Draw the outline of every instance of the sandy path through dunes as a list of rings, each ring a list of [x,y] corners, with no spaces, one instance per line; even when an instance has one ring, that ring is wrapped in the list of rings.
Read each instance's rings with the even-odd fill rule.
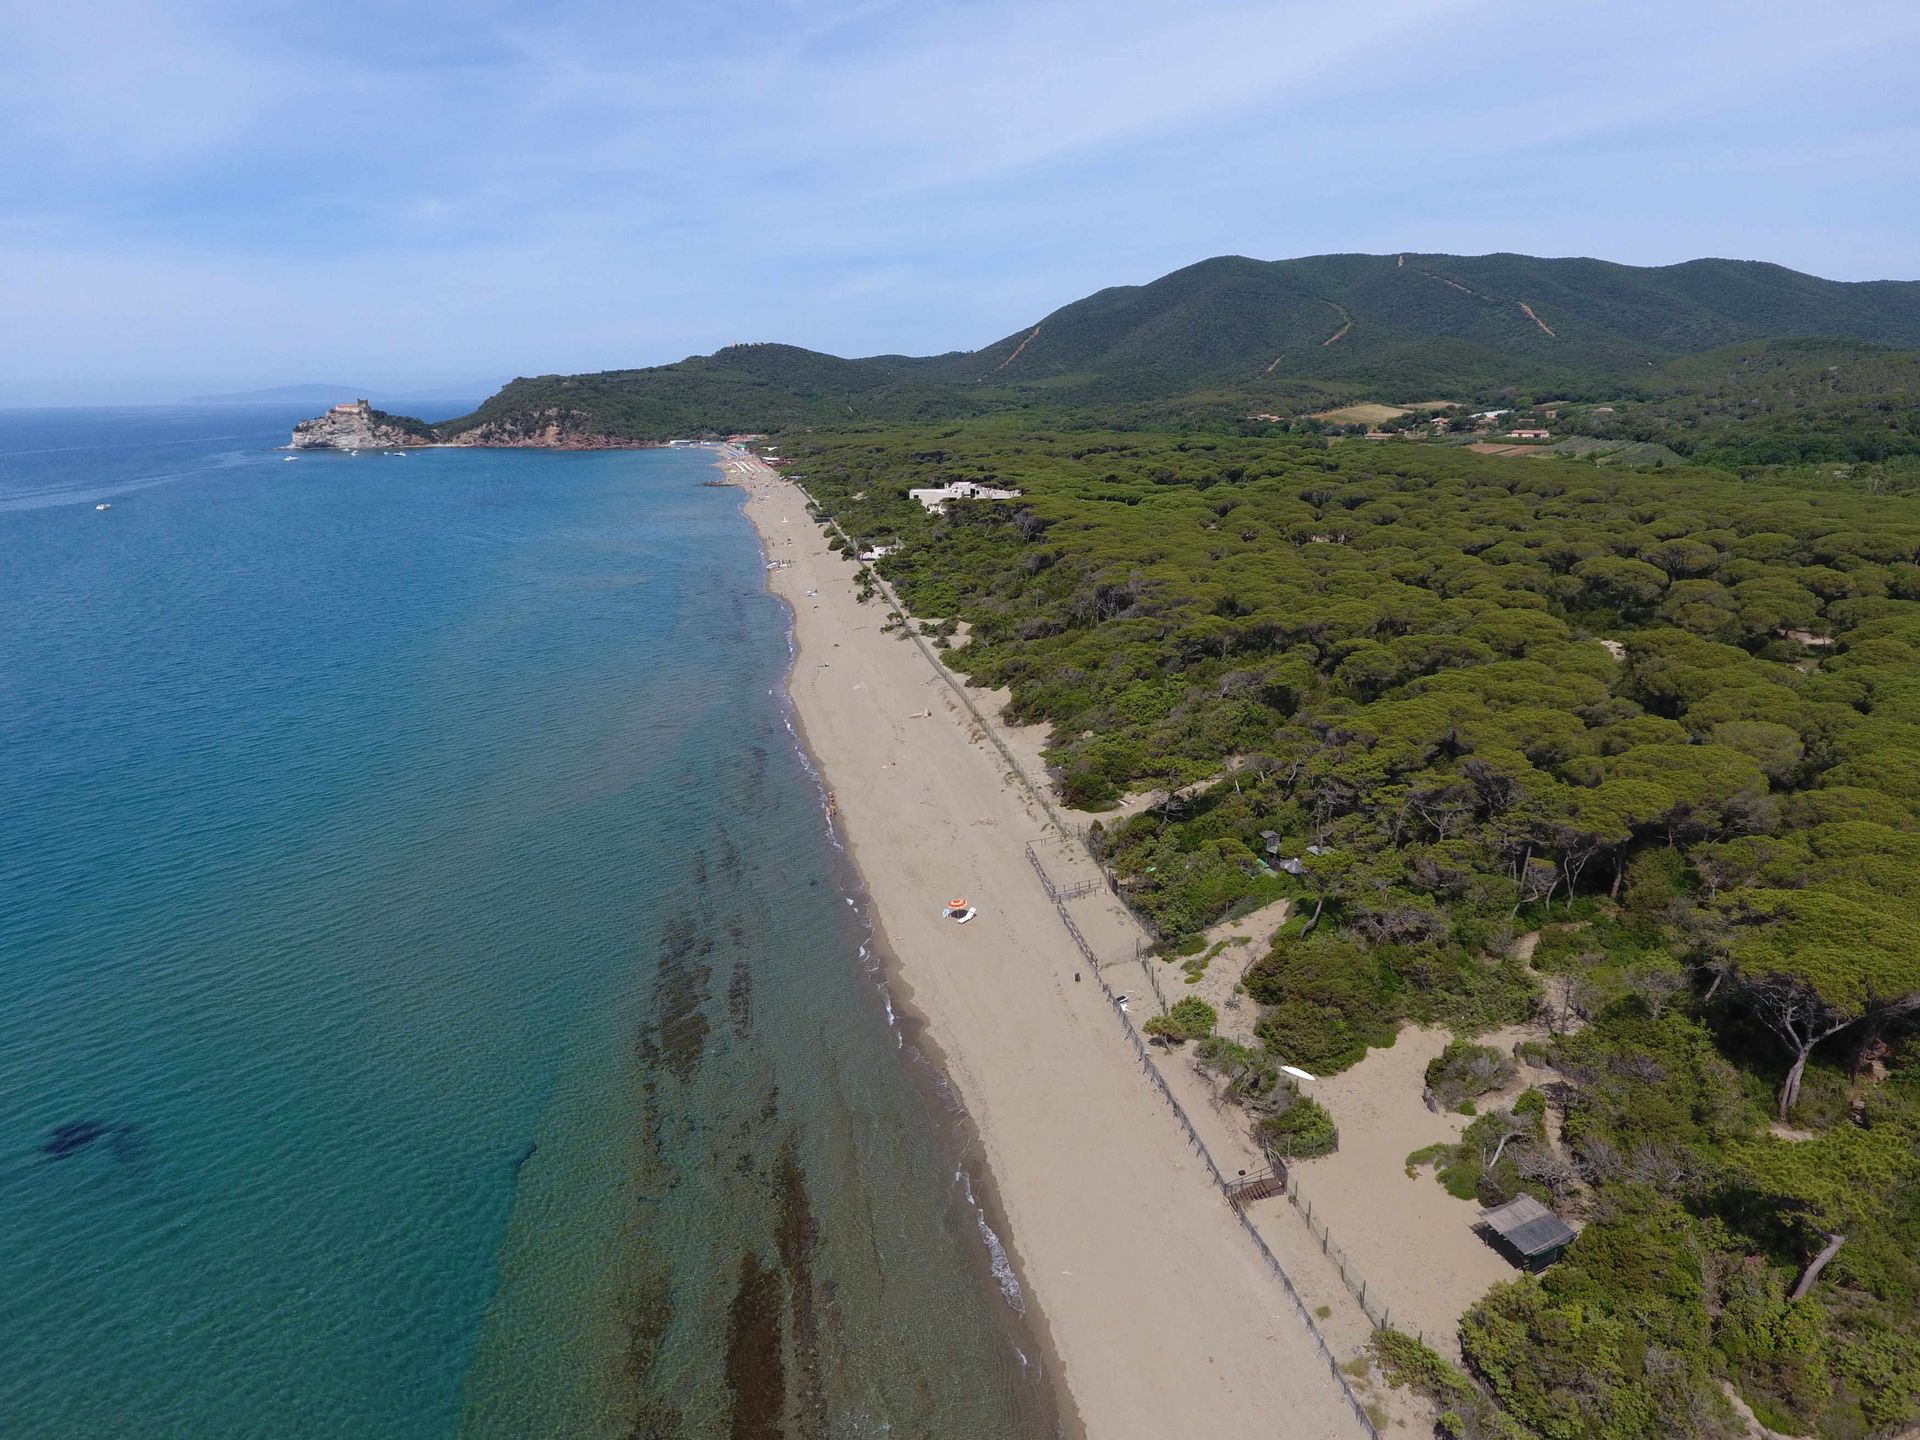
[[[1091,1437],[1163,1437],[1245,1432],[1294,1440],[1361,1433],[1312,1338],[1242,1232],[1137,1062],[1097,986],[1072,979],[1083,966],[1024,854],[1025,842],[1046,835],[1043,817],[911,641],[881,632],[886,605],[854,600],[851,564],[828,549],[797,488],[761,465],[734,460],[728,466],[748,489],[747,510],[775,562],[767,583],[794,607],[797,653],[790,688],[807,743],[823,772],[907,998],[922,1015],[976,1127],[1009,1224],[1008,1244],[1030,1303],[1044,1315],[1074,1409]],[[1115,918],[1086,933],[1100,953],[1128,954]],[[942,902],[958,895],[974,901],[981,914],[964,928],[941,919]]]

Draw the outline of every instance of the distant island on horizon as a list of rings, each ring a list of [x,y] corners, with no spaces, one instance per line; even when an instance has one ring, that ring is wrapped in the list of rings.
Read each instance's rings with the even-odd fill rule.
[[[377,397],[383,405],[465,405],[496,390],[508,382],[492,379],[457,385],[398,391],[389,390],[384,387],[349,384],[300,383],[240,391],[202,394],[185,397],[176,403],[183,405],[311,404],[326,405],[361,396]]]

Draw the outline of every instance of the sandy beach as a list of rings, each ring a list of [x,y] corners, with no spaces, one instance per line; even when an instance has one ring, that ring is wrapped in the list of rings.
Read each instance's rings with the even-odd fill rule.
[[[790,688],[806,743],[820,767],[894,965],[899,994],[920,1016],[974,1125],[1007,1222],[1006,1242],[1030,1312],[1050,1338],[1064,1382],[1063,1404],[1092,1437],[1199,1435],[1241,1426],[1290,1437],[1352,1437],[1363,1432],[1307,1327],[1260,1258],[1139,1063],[1101,988],[1092,983],[1025,850],[1032,841],[1050,872],[1064,879],[1091,862],[1069,849],[925,655],[908,637],[884,632],[885,601],[857,602],[851,562],[829,549],[798,488],[755,460],[723,460],[768,551],[768,586],[793,606],[797,650]],[[1096,953],[1139,975],[1131,959],[1138,933],[1124,910],[1103,893],[1076,903],[1075,919]],[[964,927],[943,918],[944,901],[964,895],[980,912]]]

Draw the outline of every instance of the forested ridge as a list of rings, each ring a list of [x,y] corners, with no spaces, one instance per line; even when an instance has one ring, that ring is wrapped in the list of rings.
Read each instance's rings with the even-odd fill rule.
[[[1153,790],[1156,804],[1094,836],[1129,900],[1174,954],[1221,916],[1290,895],[1295,917],[1244,979],[1269,1057],[1328,1071],[1350,1065],[1412,1018],[1474,1034],[1553,1006],[1565,1022],[1522,1057],[1533,1086],[1431,1159],[1450,1189],[1492,1203],[1529,1192],[1582,1224],[1580,1239],[1546,1275],[1498,1286],[1467,1313],[1460,1340],[1472,1370],[1512,1424],[1555,1440],[1736,1435],[1723,1380],[1776,1428],[1836,1438],[1888,1434],[1920,1412],[1920,922],[1920,500],[1873,493],[1851,472],[1609,471],[1570,461],[1492,458],[1440,446],[1036,429],[1006,420],[782,437],[822,510],[859,542],[902,542],[880,565],[915,615],[969,626],[947,660],[976,684],[1011,687],[1011,719],[1051,726],[1049,761],[1063,797],[1097,811],[1129,791]],[[905,491],[957,478],[1019,488],[1019,501],[955,501],[931,516]],[[1428,1079],[1452,1100],[1510,1059],[1464,1046]]]
[[[1584,433],[1666,445],[1682,455],[1710,463],[1740,467],[1796,464],[1870,462],[1920,454],[1920,352],[1816,339],[1745,343],[1670,363],[1611,418],[1588,415],[1578,428]]]
[[[547,430],[638,442],[809,425],[924,421],[1016,412],[1042,424],[1105,425],[1118,420],[1226,427],[1252,413],[1295,414],[1366,398],[1398,403],[1435,398],[1494,403],[1517,391],[1588,399],[1663,395],[1695,386],[1700,376],[1662,377],[1668,363],[1730,346],[1808,335],[1856,346],[1920,346],[1920,282],[1837,282],[1758,262],[1706,259],[1658,268],[1513,255],[1345,254],[1272,261],[1221,255],[1140,285],[1114,286],[1068,304],[977,350],[925,357],[887,355],[847,359],[787,344],[746,344],[649,368],[517,378],[473,413],[436,427],[448,437],[491,424],[516,435]]]

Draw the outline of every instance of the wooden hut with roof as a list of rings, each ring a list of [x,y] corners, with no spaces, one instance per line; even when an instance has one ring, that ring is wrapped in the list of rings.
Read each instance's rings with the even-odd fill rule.
[[[1576,1236],[1575,1231],[1533,1196],[1523,1194],[1503,1205],[1480,1212],[1480,1226],[1509,1258],[1530,1272],[1538,1272],[1559,1258]]]

